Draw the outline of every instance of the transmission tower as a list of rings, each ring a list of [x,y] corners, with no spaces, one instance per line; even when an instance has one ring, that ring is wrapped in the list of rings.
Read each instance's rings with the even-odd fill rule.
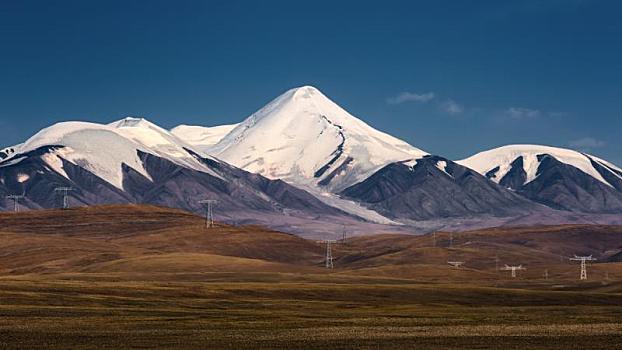
[[[457,269],[461,267],[464,263],[463,261],[448,261],[447,263]]]
[[[212,228],[214,225],[213,207],[217,202],[217,200],[209,199],[205,200],[202,200],[198,202],[203,205],[205,207],[206,211],[206,218],[205,222],[206,228]]]
[[[545,281],[546,280],[548,280],[549,274],[549,273],[548,269],[545,269],[544,274]]]
[[[6,198],[12,200],[13,200],[14,206],[14,212],[18,212],[19,210],[19,206],[18,204],[19,200],[25,197],[24,195],[7,195]]]
[[[342,238],[341,240],[343,244],[346,244],[347,238],[347,232],[346,227],[344,224],[342,227]]]
[[[68,193],[73,190],[71,187],[57,187],[53,190],[62,196],[62,209],[67,209],[68,207]]]
[[[525,268],[523,268],[522,265],[515,266],[511,266],[505,265],[501,270],[507,271],[511,271],[511,274],[512,278],[516,278],[516,271],[525,270],[527,269]]]
[[[333,262],[332,248],[332,244],[338,242],[334,240],[324,240],[322,241],[317,241],[320,243],[326,244],[325,263],[325,267],[328,268],[332,269],[334,267]]]
[[[574,261],[579,261],[581,262],[580,267],[581,265],[580,280],[587,280],[587,273],[586,262],[589,261],[594,261],[598,259],[593,258],[592,255],[588,256],[579,256],[575,255],[573,258],[569,258],[569,260]]]
[[[433,247],[436,247],[436,232],[435,230],[432,234],[433,242]]]
[[[449,248],[452,248],[453,246],[453,233],[450,232],[449,235]]]

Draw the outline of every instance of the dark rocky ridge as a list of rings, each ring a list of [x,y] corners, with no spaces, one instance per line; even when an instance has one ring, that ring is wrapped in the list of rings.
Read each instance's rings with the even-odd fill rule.
[[[579,212],[598,213],[622,213],[622,193],[611,187],[597,180],[574,167],[559,161],[553,157],[546,155],[542,155],[541,163],[538,169],[537,178],[516,190],[525,197],[557,209]]]
[[[407,165],[403,162],[392,163],[384,167],[365,180],[341,192],[342,196],[365,203],[371,208],[389,217],[422,220],[437,218],[462,217],[470,217],[483,214],[497,216],[519,216],[528,214],[540,208],[540,206],[515,194],[474,171],[444,158],[436,156],[427,156],[417,160],[414,166]],[[438,162],[446,162],[445,172],[437,167]]]
[[[612,186],[607,185],[573,166],[562,162],[549,154],[539,154],[538,159],[540,164],[537,170],[537,178],[525,184],[526,177],[523,168],[522,157],[519,157],[511,163],[511,168],[505,176],[499,182],[502,186],[513,190],[517,193],[529,199],[556,209],[575,212],[594,213],[622,214],[622,180],[613,174],[614,169],[607,168],[594,160],[590,158],[592,165]],[[494,176],[494,171],[486,175],[490,177]]]

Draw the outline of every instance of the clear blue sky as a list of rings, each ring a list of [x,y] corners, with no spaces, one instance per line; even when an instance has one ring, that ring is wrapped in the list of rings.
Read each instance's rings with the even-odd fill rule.
[[[619,109],[622,99],[622,1],[543,0],[539,1],[162,1],[52,1],[0,0],[0,145],[5,146],[22,141],[41,128],[62,120],[112,121],[128,115],[140,115],[168,128],[180,123],[210,125],[238,122],[285,90],[300,85],[314,85],[353,114],[373,125],[428,151],[454,159],[506,143],[536,143],[584,149],[622,165],[622,114]]]

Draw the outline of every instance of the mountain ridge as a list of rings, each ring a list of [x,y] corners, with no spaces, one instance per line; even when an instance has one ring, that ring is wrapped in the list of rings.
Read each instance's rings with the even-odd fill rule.
[[[622,213],[622,170],[611,163],[597,157],[584,153],[556,147],[532,145],[508,145],[479,153],[457,162],[472,168],[493,181],[530,199],[556,209],[578,212],[595,213]]]
[[[21,206],[34,209],[58,206],[54,188],[60,186],[73,187],[72,198],[79,205],[126,203],[142,203],[168,206],[201,213],[197,198],[216,198],[221,203],[222,219],[265,224],[270,227],[302,233],[313,227],[314,232],[327,232],[318,222],[327,223],[333,232],[343,224],[392,231],[474,228],[511,224],[524,225],[558,223],[619,223],[622,215],[622,170],[606,160],[576,151],[540,145],[510,145],[479,153],[466,159],[454,161],[424,151],[372,127],[344,110],[314,87],[306,86],[286,91],[240,123],[210,127],[182,125],[169,131],[143,118],[129,117],[107,124],[80,122],[61,122],[41,130],[23,143],[0,150],[0,207],[10,208],[6,195],[26,193]]]

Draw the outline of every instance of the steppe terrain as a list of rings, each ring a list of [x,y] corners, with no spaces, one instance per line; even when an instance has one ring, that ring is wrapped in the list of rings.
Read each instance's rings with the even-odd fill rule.
[[[440,233],[417,236],[386,234],[352,238],[333,244],[334,269],[324,269],[324,244],[258,227],[217,226],[207,230],[201,217],[177,210],[147,206],[104,206],[0,214],[0,348],[74,348],[231,348],[321,348],[325,349],[476,348],[515,349],[524,348],[617,349],[622,335],[622,226],[561,226],[493,229],[456,233]],[[567,259],[575,254],[592,255],[599,259],[588,266],[588,281],[579,282],[579,265]],[[496,267],[523,264],[516,279]],[[462,268],[450,267],[446,261],[464,261]]]

